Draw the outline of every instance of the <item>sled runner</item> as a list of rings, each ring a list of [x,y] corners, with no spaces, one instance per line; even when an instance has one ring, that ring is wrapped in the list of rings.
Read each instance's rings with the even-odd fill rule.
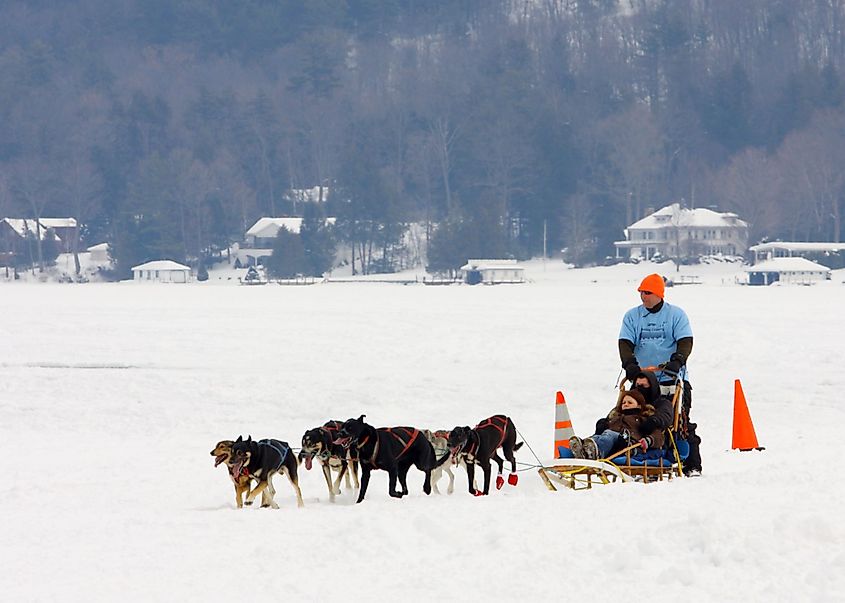
[[[549,490],[556,490],[553,480],[573,490],[590,489],[594,483],[606,484],[618,481],[624,482],[635,481],[651,482],[683,476],[683,462],[689,454],[689,445],[682,435],[681,398],[683,390],[683,383],[677,376],[673,384],[661,386],[662,395],[671,395],[674,414],[672,427],[666,429],[666,442],[663,448],[641,452],[638,444],[634,444],[620,451],[616,452],[610,457],[596,460],[574,458],[569,448],[562,446],[558,448],[560,457],[548,465],[539,468],[538,473]],[[620,390],[624,388],[626,380],[623,378],[619,386]],[[652,366],[650,370],[660,369]]]

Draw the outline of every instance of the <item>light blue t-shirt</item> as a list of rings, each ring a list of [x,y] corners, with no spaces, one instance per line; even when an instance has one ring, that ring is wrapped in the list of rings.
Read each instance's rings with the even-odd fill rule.
[[[634,353],[640,366],[644,368],[661,364],[669,361],[671,356],[677,349],[678,339],[694,336],[686,313],[679,307],[670,305],[664,301],[661,310],[655,313],[649,312],[644,306],[640,305],[627,311],[623,318],[619,339],[625,339],[634,343]],[[681,379],[690,380],[685,365],[681,371]],[[662,376],[658,373],[658,379]]]

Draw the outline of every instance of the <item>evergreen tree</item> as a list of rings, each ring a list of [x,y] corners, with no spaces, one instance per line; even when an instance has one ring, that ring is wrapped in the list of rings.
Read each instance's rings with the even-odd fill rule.
[[[267,261],[265,266],[270,277],[277,278],[293,278],[308,271],[308,265],[306,261],[305,252],[301,237],[297,234],[290,232],[287,228],[281,227],[274,241],[272,255]]]
[[[324,214],[320,206],[315,203],[307,203],[305,207],[304,216],[300,232],[301,239],[304,250],[305,260],[308,267],[304,273],[310,276],[321,276],[333,267],[336,250],[336,243],[332,228],[326,221]]]

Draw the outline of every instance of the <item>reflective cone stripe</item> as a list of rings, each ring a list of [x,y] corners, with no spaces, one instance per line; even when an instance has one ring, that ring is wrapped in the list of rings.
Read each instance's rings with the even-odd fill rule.
[[[740,381],[735,379],[733,422],[732,449],[738,449],[741,451],[748,451],[753,449],[760,450],[764,450],[764,448],[759,446],[754,428],[747,405]]]
[[[569,438],[575,435],[569,415],[567,406],[562,392],[558,391],[556,395],[555,418],[554,458],[560,458],[559,450],[559,446],[563,446],[569,449]]]

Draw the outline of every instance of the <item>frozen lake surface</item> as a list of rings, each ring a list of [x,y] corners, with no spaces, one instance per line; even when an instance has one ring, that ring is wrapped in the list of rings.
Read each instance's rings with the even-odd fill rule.
[[[410,470],[410,496],[398,501],[387,497],[387,474],[375,471],[365,502],[356,506],[353,492],[345,492],[330,505],[321,472],[300,468],[305,507],[299,510],[286,479],[276,479],[278,509],[236,509],[225,468],[214,468],[209,452],[220,439],[275,437],[298,447],[303,432],[326,421],[361,415],[376,426],[407,425],[433,429],[475,424],[494,413],[506,413],[542,460],[551,458],[555,391],[563,390],[578,435],[586,435],[613,404],[619,368],[616,342],[623,312],[638,303],[637,283],[656,266],[626,266],[577,270],[534,263],[526,285],[489,287],[327,283],[308,287],[103,284],[74,285],[0,284],[0,430],[7,463],[0,505],[4,526],[0,591],[7,600],[223,601],[257,597],[320,601],[459,598],[547,600],[574,596],[736,601],[840,600],[845,586],[845,531],[840,516],[843,493],[835,460],[845,419],[843,363],[845,288],[840,270],[831,282],[811,287],[745,287],[734,284],[736,267],[694,267],[704,284],[667,289],[667,300],[686,309],[696,336],[689,364],[694,388],[694,418],[700,426],[704,472],[702,479],[599,487],[587,492],[548,492],[533,469],[521,472],[519,484],[477,499],[466,492],[466,474],[458,473],[455,494],[425,497],[420,472]],[[740,378],[764,453],[730,452],[733,387]],[[516,456],[521,463],[537,463],[526,446]]]

